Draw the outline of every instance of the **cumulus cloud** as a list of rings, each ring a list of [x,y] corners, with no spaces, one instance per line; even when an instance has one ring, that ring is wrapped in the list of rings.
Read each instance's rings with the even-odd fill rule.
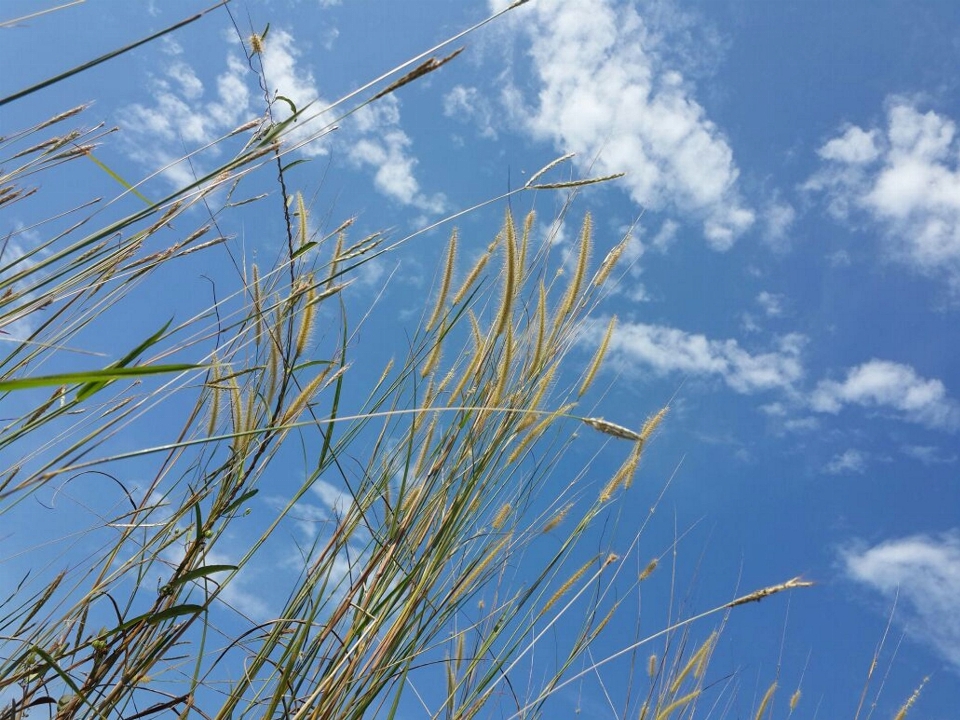
[[[689,82],[657,49],[657,38],[631,4],[616,5],[609,0],[569,0],[563,3],[534,3],[515,12],[511,26],[526,38],[536,85],[537,100],[531,107],[516,86],[508,85],[504,98],[520,127],[535,138],[553,143],[560,152],[576,151],[581,167],[600,173],[628,172],[624,182],[633,200],[644,207],[683,213],[700,218],[706,239],[716,250],[726,249],[754,223],[755,213],[743,204],[737,189],[738,171],[727,139],[693,96]],[[492,0],[497,9],[503,2]]]
[[[944,384],[939,379],[926,379],[918,375],[912,366],[874,359],[848,370],[844,381],[826,380],[819,382],[812,394],[810,401],[812,409],[818,412],[837,414],[846,405],[891,409],[907,420],[935,428],[956,429],[960,424],[960,408],[954,400],[948,397]]]
[[[149,105],[137,103],[122,109],[120,117],[130,155],[135,160],[151,167],[165,167],[163,174],[172,185],[181,187],[194,181],[194,172],[187,163],[179,160],[184,155],[183,146],[201,147],[253,117],[250,102],[250,93],[243,78],[245,66],[236,56],[228,57],[226,70],[217,77],[216,93],[208,93],[192,67],[178,57],[183,51],[177,44],[168,44],[165,51],[175,58],[166,69],[164,76],[154,78],[152,84],[153,103]],[[214,146],[207,151],[215,156],[219,150]]]
[[[960,671],[960,534],[955,530],[939,536],[917,535],[895,540],[889,540],[873,546],[857,545],[842,551],[841,558],[845,572],[850,579],[868,587],[890,600],[898,597],[898,612],[906,621],[907,633],[931,647]]]
[[[824,468],[824,472],[835,475],[857,473],[863,473],[866,467],[866,459],[863,453],[855,449],[849,449],[841,454],[835,456]]]
[[[817,151],[824,166],[803,185],[807,190],[824,194],[832,215],[843,220],[865,218],[882,229],[891,257],[923,273],[945,277],[954,291],[960,291],[960,148],[954,121],[933,111],[923,112],[916,103],[904,98],[893,97],[887,101],[886,127],[866,129],[850,124]]]
[[[670,327],[637,323],[620,323],[615,330],[608,349],[610,360],[624,370],[644,366],[662,374],[677,372],[698,376],[717,376],[736,392],[747,394],[768,390],[790,390],[804,375],[800,354],[806,338],[798,334],[791,334],[780,337],[771,351],[752,354],[743,348],[734,339],[716,340]],[[599,335],[605,322],[594,328]]]
[[[386,96],[375,105],[362,108],[356,115],[355,121],[361,137],[352,142],[347,152],[351,161],[358,167],[366,167],[374,172],[374,185],[380,192],[404,205],[412,206],[429,213],[441,214],[446,206],[446,198],[441,192],[428,197],[422,191],[413,171],[418,162],[408,151],[413,142],[400,128],[399,102],[395,96]]]
[[[411,153],[412,141],[401,128],[399,102],[393,95],[361,109],[347,120],[336,138],[327,137],[334,118],[326,109],[332,104],[322,96],[315,77],[303,62],[292,33],[274,26],[266,39],[260,56],[266,88],[271,97],[282,96],[302,112],[286,139],[304,155],[313,156],[328,154],[332,143],[342,147],[355,167],[373,172],[375,189],[399,203],[435,214],[443,212],[447,202],[441,193],[429,196],[422,192],[414,171],[418,161]],[[195,70],[182,58],[183,48],[171,42],[165,50],[173,59],[162,76],[153,79],[153,104],[132,104],[122,112],[122,125],[131,139],[130,152],[134,158],[150,166],[171,165],[164,173],[171,183],[180,187],[192,181],[192,172],[186,164],[176,162],[186,146],[203,146],[256,115],[254,97],[261,93],[257,80],[237,51],[227,54],[226,69],[216,78],[216,91],[208,92]],[[294,109],[282,99],[273,105],[274,118],[280,122],[290,117]]]

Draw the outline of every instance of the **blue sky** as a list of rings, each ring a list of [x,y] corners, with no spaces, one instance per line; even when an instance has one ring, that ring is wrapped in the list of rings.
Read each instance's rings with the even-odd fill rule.
[[[355,213],[361,229],[391,228],[396,237],[518,185],[558,154],[577,153],[566,171],[577,175],[627,173],[621,181],[580,194],[565,225],[550,226],[562,197],[514,198],[520,210],[537,203],[540,236],[566,248],[587,209],[595,218],[598,258],[636,221],[627,270],[599,307],[584,337],[583,358],[612,313],[620,319],[595,399],[598,413],[632,427],[673,397],[673,411],[644,460],[638,491],[625,499],[639,518],[680,463],[658,512],[648,554],[664,552],[678,529],[694,528],[680,544],[682,582],[693,587],[691,612],[725,602],[737,593],[801,574],[819,584],[789,601],[773,598],[734,617],[713,667],[718,674],[738,671],[747,698],[781,656],[784,687],[803,679],[806,717],[852,716],[874,650],[896,598],[893,634],[903,638],[877,710],[889,717],[925,675],[933,676],[915,710],[917,717],[950,718],[960,702],[960,362],[960,135],[960,4],[944,2],[829,2],[534,0],[464,40],[465,52],[442,70],[346,120],[337,131],[303,148],[298,180],[312,193],[314,214],[333,225]],[[225,12],[215,12],[179,33],[0,111],[0,131],[95,98],[91,116],[121,129],[102,157],[131,178],[152,171],[262,112],[261,97]],[[309,1],[232,2],[242,32],[272,24],[262,61],[272,90],[317,109],[509,3]],[[1,95],[185,17],[204,3],[92,1],[0,31]],[[367,343],[384,358],[422,311],[446,237],[442,232],[416,237],[397,254],[367,267],[350,297],[365,308],[392,275]],[[502,204],[458,221],[467,252],[485,248],[503,211]],[[250,215],[241,231],[249,252],[270,255],[268,220]],[[157,193],[190,176],[181,163],[153,182]],[[33,11],[37,3],[4,0],[0,20]],[[199,266],[180,279],[188,295],[204,287]],[[337,500],[336,487],[317,490],[317,509]],[[29,218],[0,218],[4,233]]]

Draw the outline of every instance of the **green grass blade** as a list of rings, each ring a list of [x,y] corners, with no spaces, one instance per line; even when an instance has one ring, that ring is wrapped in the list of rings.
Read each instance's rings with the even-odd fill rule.
[[[205,366],[190,364],[164,364],[162,365],[140,366],[129,368],[113,368],[38,376],[34,377],[0,381],[0,392],[28,389],[47,386],[68,385],[83,383],[84,388],[78,394],[78,399],[85,399],[111,381],[122,379],[127,379],[167,373],[203,369]]]
[[[86,156],[119,184],[144,202],[147,206],[152,206],[153,202],[151,201],[141,193],[137,189],[95,156],[90,152],[86,152]]]

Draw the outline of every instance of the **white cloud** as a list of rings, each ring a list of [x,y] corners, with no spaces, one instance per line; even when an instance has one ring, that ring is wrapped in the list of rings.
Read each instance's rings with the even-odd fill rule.
[[[954,429],[960,426],[960,406],[948,396],[944,385],[939,379],[926,379],[918,375],[912,366],[874,359],[848,370],[845,381],[824,380],[818,383],[811,397],[810,404],[815,411],[836,414],[846,405],[853,404],[869,407],[888,408],[899,413],[907,420],[935,428]]]
[[[333,514],[338,517],[344,515],[353,504],[353,499],[347,490],[335,486],[325,481],[319,480],[312,485],[311,489],[324,505],[328,507]]]
[[[835,456],[824,468],[824,472],[835,475],[840,474],[863,473],[866,467],[866,459],[863,453],[855,449],[849,449],[841,454]]]
[[[789,432],[802,433],[815,431],[819,426],[819,422],[817,418],[808,416],[786,420],[783,424],[783,429]]]
[[[850,255],[846,250],[841,249],[827,255],[826,258],[830,265],[835,268],[850,266],[851,262]]]
[[[446,205],[445,197],[439,193],[429,197],[423,194],[413,172],[418,160],[408,152],[413,143],[400,127],[399,100],[391,95],[361,109],[345,125],[342,138],[337,139],[347,148],[347,156],[355,166],[374,170],[374,186],[383,194],[402,204],[435,214],[443,213]],[[301,126],[293,135],[294,141],[305,141],[333,122],[333,117],[320,110],[331,104],[319,95],[313,75],[297,64],[298,53],[292,35],[282,30],[272,30],[263,53],[264,72],[268,82],[282,95],[291,99],[299,109],[313,102]],[[307,154],[325,154],[328,150],[323,143],[311,143],[302,149]],[[280,117],[289,117],[289,110],[284,108]]]
[[[462,85],[457,85],[443,97],[443,111],[445,116],[454,118],[464,121],[472,121],[476,123],[483,138],[497,139],[497,133],[493,126],[492,121],[493,114],[489,103],[476,87],[466,87]]]
[[[667,219],[650,242],[652,246],[661,252],[666,252],[676,239],[677,233],[679,229],[679,224],[675,221]]]
[[[537,104],[530,108],[515,86],[509,84],[503,97],[513,117],[532,137],[552,142],[561,152],[576,151],[581,168],[602,174],[627,171],[624,182],[633,200],[642,206],[694,215],[702,221],[705,238],[715,249],[726,249],[755,222],[754,212],[743,205],[737,189],[738,170],[725,137],[692,96],[691,88],[681,73],[667,65],[658,49],[657,36],[629,3],[617,8],[608,0],[568,0],[562,3],[533,3],[516,11],[511,26],[528,38],[538,94]],[[493,0],[494,8],[503,3]]]
[[[190,66],[182,62],[176,62],[168,68],[168,75],[179,83],[182,93],[185,98],[193,100],[199,98],[203,92],[203,85]]]
[[[0,248],[0,265],[8,269],[0,275],[0,279],[7,279],[14,274],[30,271],[49,254],[45,251],[35,252],[28,258],[27,253],[41,243],[41,236],[34,230],[27,230],[21,222],[15,222],[13,230],[9,232]],[[31,282],[28,274],[24,281],[14,283],[8,292],[15,290],[18,294],[15,303],[4,308],[4,317],[0,329],[0,341],[18,342],[28,339],[36,330],[39,323],[34,313],[38,312],[38,307],[32,307],[36,300],[36,293],[29,291],[25,286]],[[0,350],[7,349],[0,345]]]
[[[805,374],[799,357],[806,338],[796,333],[780,337],[773,351],[752,354],[745,350],[734,340],[711,340],[701,334],[688,333],[675,328],[637,323],[620,323],[615,330],[609,348],[611,361],[625,371],[642,365],[662,374],[677,372],[701,376],[718,376],[736,392],[748,394],[766,390],[790,390]],[[606,322],[592,326],[591,332],[600,333]]]
[[[226,585],[222,585],[217,599],[234,610],[257,621],[262,621],[271,616],[270,606],[263,592],[250,587],[256,583],[253,577],[258,572],[248,563],[241,568]],[[225,565],[235,565],[235,558],[231,557],[232,553],[225,552],[219,549],[211,549],[206,552],[204,559],[204,566]],[[184,557],[185,547],[179,544],[171,544],[161,553],[165,561],[174,567],[180,564]],[[224,582],[228,571],[219,571],[207,575],[211,580],[219,584]],[[224,538],[221,542],[227,542]]]
[[[856,126],[848,126],[844,133],[824,144],[818,151],[818,155],[823,159],[858,165],[872,162],[880,157],[880,151],[877,145],[877,130],[867,132]]]
[[[333,123],[333,118],[322,110],[331,104],[321,96],[312,72],[298,63],[300,53],[291,34],[281,28],[271,28],[260,57],[266,86],[270,97],[278,95],[288,98],[302,114],[296,122],[297,126],[288,137],[295,143],[308,143],[300,149],[306,155],[322,155],[328,152],[326,143],[308,142],[315,136],[323,133],[325,127]],[[292,109],[282,101],[273,104],[274,117],[279,121],[291,117]]]
[[[300,54],[292,33],[274,26],[266,38],[260,58],[268,94],[289,99],[301,114],[286,139],[306,156],[325,155],[333,142],[344,148],[346,155],[356,167],[373,171],[375,189],[398,202],[436,215],[445,211],[446,200],[441,192],[430,196],[423,193],[414,173],[417,160],[411,153],[412,141],[401,129],[399,103],[392,95],[359,110],[345,122],[340,134],[332,139],[326,136],[334,118],[326,109],[331,103],[321,95],[313,73],[300,62]],[[154,80],[153,105],[134,104],[123,111],[123,126],[131,137],[131,154],[136,159],[151,166],[172,164],[183,154],[183,142],[192,147],[207,144],[254,116],[253,93],[262,93],[246,62],[234,52],[227,56],[227,69],[217,77],[215,98],[210,99],[194,69],[181,59],[184,50],[174,44],[166,46],[166,52],[176,58],[167,69],[165,76]],[[173,185],[182,186],[192,181],[192,173],[185,163],[172,165],[164,174]],[[293,108],[281,100],[273,104],[274,119],[281,121],[290,117]]]
[[[769,317],[778,317],[784,314],[783,308],[784,296],[781,294],[776,294],[765,291],[761,291],[756,298],[756,302],[760,305],[764,312]]]
[[[393,95],[380,100],[379,106],[368,106],[356,114],[356,123],[362,136],[351,144],[348,150],[348,157],[357,167],[366,167],[373,170],[375,187],[383,194],[405,205],[409,205],[430,213],[441,214],[446,206],[446,198],[441,192],[428,197],[422,191],[413,171],[418,161],[406,151],[413,143],[399,127],[399,103]]]
[[[779,402],[773,402],[760,406],[760,410],[765,414],[771,417],[785,417],[787,414],[787,410],[783,403]]]
[[[250,568],[243,568],[220,592],[219,599],[243,615],[258,621],[263,621],[272,615],[270,606],[264,597],[263,591],[255,587],[256,583],[250,575]],[[208,551],[205,560],[207,565],[233,564],[229,556],[216,551]],[[216,572],[212,576],[214,580],[220,581],[221,574]]]
[[[960,292],[960,146],[956,136],[956,124],[950,119],[933,111],[923,112],[910,100],[895,97],[888,100],[886,127],[867,129],[849,125],[836,137],[825,143],[818,151],[824,167],[805,183],[804,188],[826,194],[830,212],[842,220],[862,215],[882,229],[892,256],[923,273],[945,277],[954,291]]]
[[[884,542],[872,547],[856,546],[841,553],[842,562],[849,578],[878,592],[888,599],[898,598],[898,613],[905,616],[908,634],[930,646],[956,668],[960,670],[960,533],[955,531],[938,536],[919,535]]]
[[[796,218],[796,211],[790,204],[774,198],[763,209],[764,241],[775,250],[787,250],[789,245],[788,232]]]
[[[906,455],[920,461],[923,465],[947,464],[951,464],[957,461],[957,455],[943,455],[939,448],[934,446],[918,445],[906,445],[900,449]]]

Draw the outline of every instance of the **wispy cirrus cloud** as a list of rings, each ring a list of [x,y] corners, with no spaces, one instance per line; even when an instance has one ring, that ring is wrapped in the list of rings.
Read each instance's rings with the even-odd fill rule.
[[[512,13],[511,27],[528,43],[537,100],[531,102],[511,83],[503,96],[520,128],[535,138],[552,143],[560,151],[578,153],[577,162],[599,173],[629,172],[623,182],[633,200],[641,206],[699,218],[709,245],[724,251],[755,222],[755,213],[743,203],[737,188],[738,171],[731,148],[722,132],[693,97],[693,89],[671,57],[658,49],[657,34],[631,4],[618,5],[607,0],[569,0],[563,3],[533,3]],[[491,0],[496,10],[506,4],[503,0]]]
[[[891,601],[898,599],[897,613],[905,622],[907,633],[932,648],[960,672],[960,532],[955,530],[941,535],[916,535],[872,545],[857,542],[842,551],[840,556],[844,572],[848,578],[871,589]]]
[[[954,291],[960,292],[960,145],[955,121],[931,110],[924,112],[915,101],[901,97],[890,97],[887,102],[885,126],[866,128],[850,124],[817,150],[823,166],[801,186],[808,191],[823,194],[831,215],[843,221],[865,219],[882,230],[891,257],[927,275],[944,277]]]

